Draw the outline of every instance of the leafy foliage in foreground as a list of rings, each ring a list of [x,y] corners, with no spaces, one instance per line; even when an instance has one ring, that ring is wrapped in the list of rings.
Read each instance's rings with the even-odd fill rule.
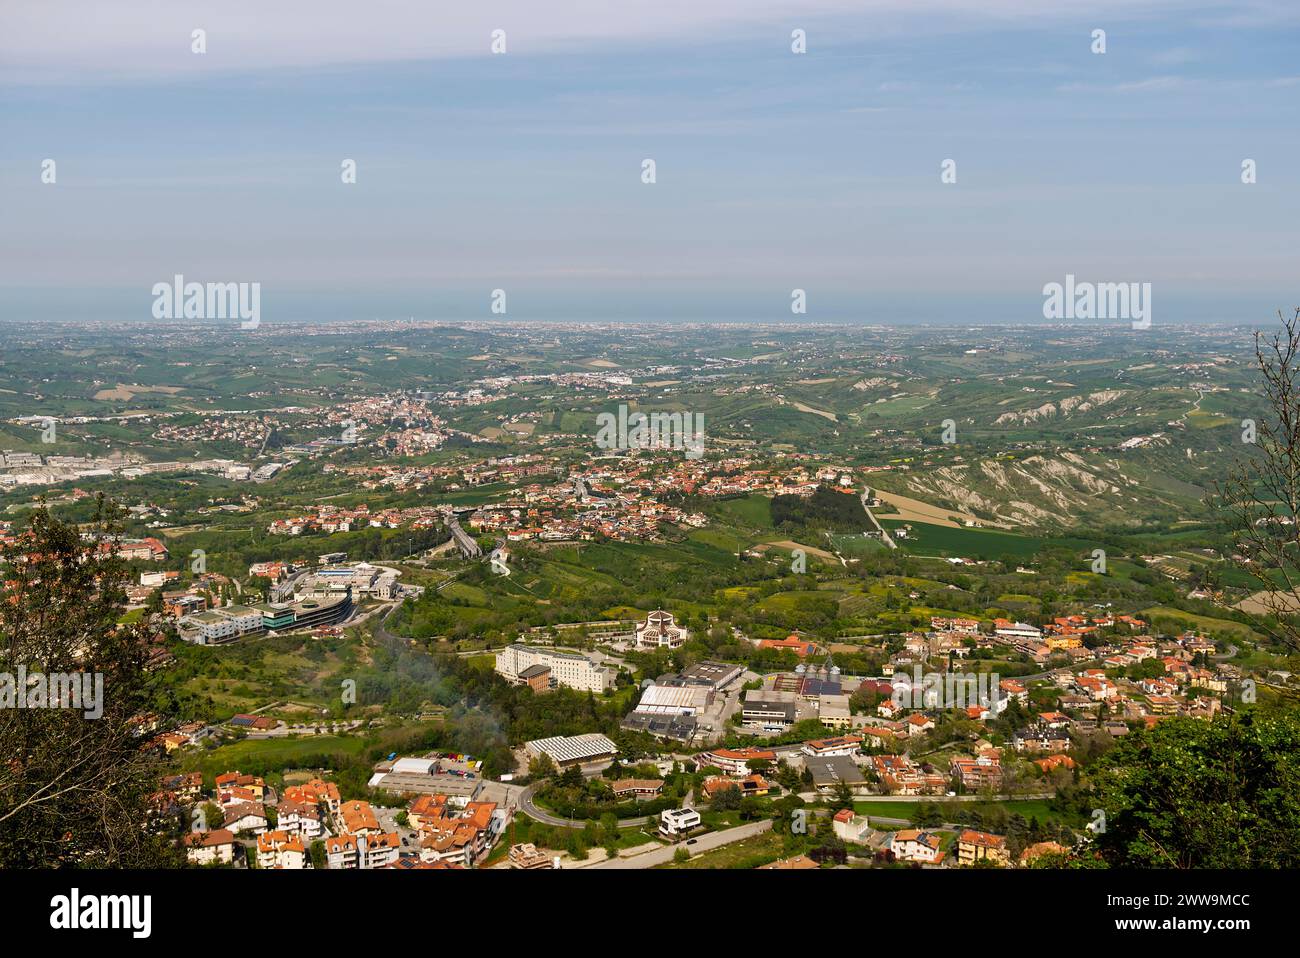
[[[145,830],[150,794],[157,788],[158,765],[144,748],[142,717],[150,707],[152,679],[145,669],[149,636],[141,625],[116,627],[124,605],[124,564],[84,541],[75,527],[58,522],[42,509],[33,514],[27,533],[5,551],[3,600],[0,604],[0,672],[16,677],[20,666],[30,674],[93,673],[103,675],[102,716],[90,719],[78,708],[0,708],[0,868],[73,866],[151,867],[175,862],[163,841]],[[111,533],[102,502],[94,527],[97,534]]]
[[[1175,868],[1294,868],[1300,866],[1300,713],[1293,708],[1273,713],[1253,712],[1208,722],[1192,719],[1171,719],[1124,739],[1105,757],[1094,775],[1099,805],[1105,814],[1105,829],[1096,840],[1103,857],[1111,866]]]

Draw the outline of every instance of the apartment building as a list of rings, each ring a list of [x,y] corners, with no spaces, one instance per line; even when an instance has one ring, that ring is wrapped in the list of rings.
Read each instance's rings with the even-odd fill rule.
[[[370,869],[382,867],[398,859],[400,852],[400,839],[397,833],[382,833],[368,836],[347,834],[325,839],[326,856],[329,869]]]
[[[967,829],[959,835],[957,844],[958,852],[958,864],[968,866],[983,861],[1005,866],[1009,861],[1009,855],[1006,845],[1006,839],[1002,836]]]
[[[309,867],[310,862],[306,848],[301,837],[284,830],[267,831],[257,837],[257,862],[259,868],[283,870],[301,870]]]

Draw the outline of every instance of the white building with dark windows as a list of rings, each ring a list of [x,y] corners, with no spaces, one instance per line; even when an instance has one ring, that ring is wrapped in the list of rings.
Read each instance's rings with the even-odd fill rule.
[[[701,825],[702,818],[699,812],[693,808],[681,808],[679,809],[667,809],[662,812],[659,828],[660,833],[669,837],[678,837]]]
[[[501,650],[496,657],[495,671],[513,684],[526,684],[522,674],[533,666],[544,666],[550,670],[551,685],[601,693],[613,687],[616,674],[610,669],[600,665],[586,655],[514,643]]]

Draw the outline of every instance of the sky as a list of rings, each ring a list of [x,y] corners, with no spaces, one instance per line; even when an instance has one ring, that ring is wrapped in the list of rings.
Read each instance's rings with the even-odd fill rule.
[[[0,320],[150,320],[156,282],[259,282],[264,322],[386,318],[489,319],[492,290],[506,290],[509,319],[992,323],[1042,321],[1045,283],[1151,283],[1153,323],[1261,321],[1300,303],[1300,57],[1300,4],[1281,2],[942,0],[691,0],[413,2],[122,0],[8,0],[0,6]],[[790,313],[793,289],[806,290],[807,314]],[[791,31],[805,31],[807,53],[793,53]],[[342,182],[343,161],[356,161],[356,183]],[[193,30],[205,30],[206,53],[193,53]],[[492,53],[492,31],[504,30],[505,53]],[[1255,161],[1256,183],[1241,182],[1246,159]],[[643,160],[654,160],[656,182],[643,183]],[[1106,53],[1093,53],[1096,29],[1105,30]],[[55,160],[55,183],[41,182],[47,159]],[[954,161],[956,182],[942,182],[944,161]]]

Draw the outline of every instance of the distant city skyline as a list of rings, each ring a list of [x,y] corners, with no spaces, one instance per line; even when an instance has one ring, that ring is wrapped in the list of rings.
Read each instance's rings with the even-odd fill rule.
[[[430,10],[396,2],[167,5],[121,0],[107,25],[80,4],[56,1],[0,11],[0,199],[0,319],[149,321],[152,285],[180,273],[202,282],[260,282],[265,323],[365,319],[488,319],[491,290],[506,290],[509,319],[914,323],[1042,323],[1043,286],[1071,275],[1096,283],[1151,283],[1154,325],[1186,322],[1265,323],[1296,304],[1300,69],[1294,66],[1300,11],[1284,3],[1133,2],[1092,4],[1086,13],[1025,2],[822,2],[568,3],[559,12],[512,0],[484,10]],[[807,291],[807,314],[790,314],[793,289]],[[806,30],[807,54],[791,52],[792,30]],[[489,52],[494,29],[505,30],[506,54]],[[205,30],[206,54],[190,52],[194,28]],[[1091,52],[1093,30],[1106,30],[1106,53]],[[56,183],[41,183],[43,160],[57,163]],[[340,180],[344,160],[357,162],[357,183]],[[1241,182],[1243,160],[1257,164],[1257,183]],[[955,160],[956,183],[941,183],[941,164]],[[641,182],[645,158],[656,161],[656,183]]]

